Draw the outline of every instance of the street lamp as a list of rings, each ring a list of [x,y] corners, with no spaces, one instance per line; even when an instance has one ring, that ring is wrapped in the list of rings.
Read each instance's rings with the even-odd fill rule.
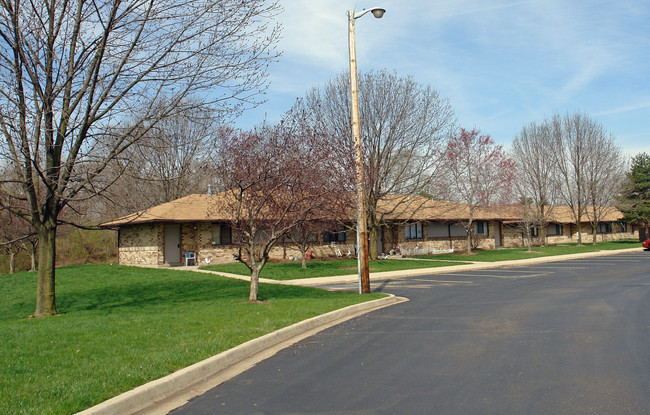
[[[358,92],[355,35],[355,20],[370,12],[377,18],[381,18],[385,12],[384,8],[374,7],[357,12],[353,10],[348,10],[348,27],[351,95],[351,120],[352,134],[355,146],[356,160],[355,158],[357,197],[357,237],[358,253],[359,293],[370,293],[369,271],[368,242],[365,187],[363,155],[360,131],[360,124]]]

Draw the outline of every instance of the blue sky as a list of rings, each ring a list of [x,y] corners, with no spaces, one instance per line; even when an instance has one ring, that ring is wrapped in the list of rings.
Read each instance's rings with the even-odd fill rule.
[[[541,1],[493,0],[410,1],[376,0],[369,4],[340,0],[279,0],[285,10],[278,18],[283,26],[283,39],[278,45],[283,54],[270,68],[270,87],[266,95],[266,103],[244,114],[237,122],[237,127],[248,128],[265,119],[274,123],[307,90],[327,81],[348,68],[347,25],[346,10],[377,6],[388,10],[381,20],[367,14],[356,21],[357,54],[359,71],[386,68],[405,75],[410,74],[420,83],[430,85],[451,101],[461,126],[468,128],[476,127],[507,147],[523,125],[533,121],[540,121],[556,112],[584,111],[616,135],[618,145],[631,155],[644,151],[650,153],[650,2],[638,0],[595,1],[577,0],[545,0]]]

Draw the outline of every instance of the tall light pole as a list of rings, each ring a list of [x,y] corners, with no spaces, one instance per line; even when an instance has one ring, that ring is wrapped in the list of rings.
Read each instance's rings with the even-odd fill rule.
[[[363,154],[360,127],[356,55],[355,34],[355,20],[370,12],[377,18],[381,18],[384,14],[386,10],[376,7],[368,9],[364,9],[358,13],[353,10],[348,10],[348,26],[350,73],[351,99],[351,122],[352,134],[355,146],[355,155],[357,202],[357,237],[358,253],[359,293],[370,293],[367,220]]]

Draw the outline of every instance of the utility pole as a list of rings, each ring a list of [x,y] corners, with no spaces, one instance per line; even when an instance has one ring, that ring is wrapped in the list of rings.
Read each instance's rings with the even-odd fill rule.
[[[357,13],[353,10],[348,10],[348,29],[351,97],[351,127],[355,150],[357,219],[358,272],[359,276],[359,293],[370,293],[369,268],[369,260],[365,185],[362,143],[360,131],[360,124],[357,71],[355,35],[355,20],[370,11],[377,18],[381,18],[386,10],[377,7],[367,10],[365,9]]]

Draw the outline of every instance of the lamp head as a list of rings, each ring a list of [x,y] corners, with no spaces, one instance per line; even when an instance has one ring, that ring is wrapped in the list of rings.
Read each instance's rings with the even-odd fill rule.
[[[373,8],[371,11],[374,17],[377,18],[382,18],[385,12],[385,9],[379,8]]]

